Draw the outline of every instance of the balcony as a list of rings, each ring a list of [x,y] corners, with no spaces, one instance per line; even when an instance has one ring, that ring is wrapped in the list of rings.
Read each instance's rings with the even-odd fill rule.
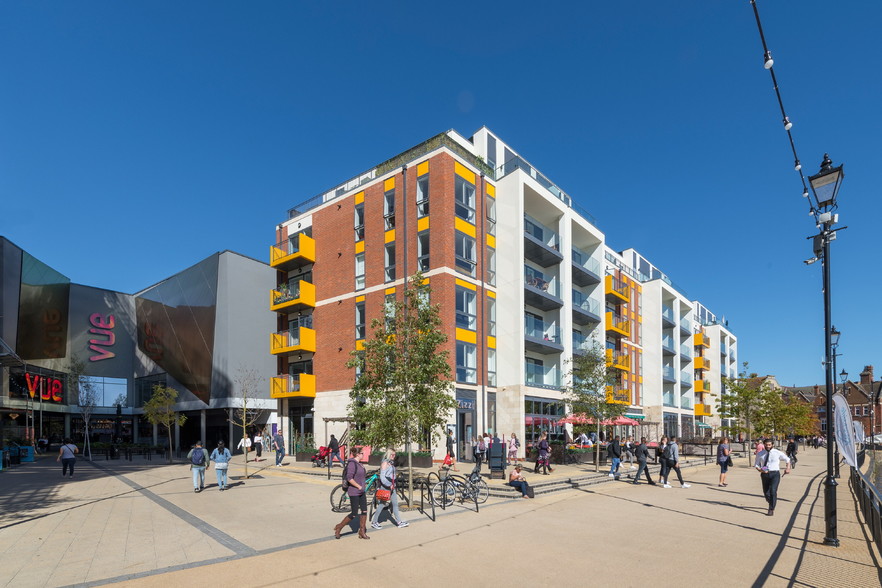
[[[573,322],[578,325],[598,324],[601,320],[599,307],[599,303],[595,300],[589,298],[577,290],[572,290],[573,316]]]
[[[279,356],[283,356],[295,353],[310,352],[314,353],[316,350],[316,333],[313,329],[301,326],[276,333],[271,333],[271,354]]]
[[[681,387],[686,388],[691,388],[693,385],[693,374],[687,371],[680,371],[680,379]]]
[[[662,321],[663,325],[667,327],[671,327],[675,326],[673,309],[665,305],[662,305]]]
[[[275,290],[271,290],[270,297],[270,310],[276,312],[285,314],[301,310],[305,308],[314,308],[316,304],[316,293],[314,284],[301,280],[291,284],[281,284]]]
[[[695,393],[710,393],[710,382],[706,380],[696,379],[694,382],[694,389]]]
[[[679,326],[681,333],[687,336],[693,334],[692,325],[692,320],[687,316],[682,318],[679,322]]]
[[[559,389],[561,383],[559,373],[555,367],[546,367],[539,365],[528,363],[525,366],[525,381],[526,385],[536,387],[552,389]]]
[[[631,364],[631,357],[627,354],[618,353],[613,349],[606,349],[606,366],[622,370],[629,371]]]
[[[316,253],[315,240],[305,234],[299,233],[292,236],[287,240],[270,247],[270,266],[278,270],[285,271],[289,271],[308,264],[315,263]]]
[[[315,375],[302,373],[295,375],[281,375],[271,378],[270,385],[270,397],[275,399],[296,397],[315,398],[316,392]]]
[[[573,354],[578,355],[584,355],[592,348],[592,343],[590,338],[577,331],[572,331],[572,338]]]
[[[707,404],[694,404],[694,416],[712,416],[711,406]]]
[[[711,369],[709,358],[700,356],[699,357],[695,357],[694,362],[694,370],[707,370]]]
[[[528,315],[525,318],[525,346],[526,350],[545,355],[559,353],[563,352],[563,346],[561,342],[560,329],[552,324],[543,321]]]
[[[723,357],[727,356],[727,351],[725,342],[721,342],[720,345],[720,353]]]
[[[674,341],[672,337],[667,335],[662,338],[662,351],[664,355],[675,355],[677,354]]]
[[[526,258],[544,267],[549,267],[560,263],[563,259],[563,255],[560,251],[560,239],[558,234],[527,215],[524,215],[524,254]]]
[[[676,402],[674,393],[672,389],[668,389],[666,388],[663,393],[663,405],[666,407],[676,407]]]
[[[613,300],[619,303],[630,303],[630,288],[615,277],[611,275],[607,275],[605,278],[605,293],[608,300]]]
[[[630,390],[626,389],[615,388],[612,386],[606,386],[606,403],[630,405],[631,403],[631,394]]]
[[[574,285],[582,287],[601,283],[601,271],[599,261],[591,258],[588,254],[583,252],[577,248],[572,247],[572,278]]]
[[[692,360],[693,356],[693,348],[687,343],[685,343],[680,346],[680,354],[682,363],[687,363]]]
[[[690,394],[685,394],[680,396],[680,408],[685,409],[693,409],[693,399]]]
[[[710,348],[710,340],[708,336],[702,333],[695,333],[693,336],[693,346],[698,347]]]
[[[557,309],[563,306],[563,301],[559,296],[559,284],[557,278],[553,276],[547,276],[540,271],[526,265],[524,266],[525,292],[525,304],[545,311]]]
[[[630,322],[626,319],[617,314],[610,311],[606,311],[606,331],[615,333],[621,336],[630,337]]]
[[[676,383],[676,375],[673,366],[663,366],[662,374],[662,378],[664,382],[669,383]]]

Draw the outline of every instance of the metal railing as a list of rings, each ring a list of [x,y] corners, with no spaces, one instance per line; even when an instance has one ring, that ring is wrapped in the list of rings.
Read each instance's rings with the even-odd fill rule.
[[[854,496],[870,534],[878,549],[882,550],[882,496],[870,479],[857,468],[851,468],[850,482]],[[859,464],[864,462],[865,452],[861,451],[859,457]]]

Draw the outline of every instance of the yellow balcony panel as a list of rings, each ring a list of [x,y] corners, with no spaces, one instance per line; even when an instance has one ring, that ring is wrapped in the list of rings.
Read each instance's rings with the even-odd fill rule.
[[[631,394],[630,390],[624,389],[615,389],[611,386],[606,386],[606,401],[609,403],[629,405],[631,404]]]
[[[275,290],[271,290],[270,297],[270,310],[275,312],[288,313],[308,308],[315,308],[316,302],[316,294],[315,285],[301,280],[291,288],[286,284]]]
[[[292,353],[311,352],[316,352],[316,333],[314,329],[303,327],[293,329],[271,334],[271,353],[274,355],[288,355]]]
[[[608,298],[612,298],[625,303],[630,303],[630,288],[614,276],[608,274],[605,278],[605,293]]]
[[[297,397],[315,398],[316,394],[315,376],[311,374],[299,374],[295,375],[282,375],[271,378],[270,387],[271,385],[270,397],[275,399]]]
[[[315,240],[307,235],[301,234],[297,234],[292,238],[277,244],[270,247],[270,263],[271,267],[281,270],[286,271],[309,264],[315,263],[316,253]]]
[[[704,357],[695,357],[694,364],[694,370],[710,370],[710,362],[708,358]]]
[[[694,404],[694,416],[712,416],[711,406],[707,404]]]
[[[694,339],[694,347],[701,347],[710,348],[710,338],[702,333],[695,333],[693,337]]]
[[[606,330],[626,337],[630,336],[630,322],[626,319],[610,311],[606,312]]]
[[[630,369],[631,361],[630,355],[617,353],[612,349],[606,349],[606,365],[614,368],[629,371]]]
[[[710,383],[706,380],[694,380],[694,393],[710,393]]]

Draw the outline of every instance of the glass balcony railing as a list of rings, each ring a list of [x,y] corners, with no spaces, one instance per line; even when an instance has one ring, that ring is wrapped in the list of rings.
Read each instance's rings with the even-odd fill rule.
[[[525,284],[529,287],[531,287],[559,298],[559,284],[555,276],[547,275],[540,271],[525,264],[524,269]]]
[[[599,302],[586,296],[577,290],[572,290],[572,298],[573,306],[599,316],[600,313],[599,308]]]
[[[676,352],[675,344],[671,336],[664,336],[662,339],[662,347],[667,350],[673,353],[677,353]]]
[[[606,311],[606,330],[615,332],[626,337],[630,336],[630,321],[622,316],[610,311]]]
[[[524,214],[524,230],[526,234],[530,235],[547,246],[554,249],[559,250],[560,246],[560,238],[558,234],[529,216]]]
[[[679,322],[680,327],[684,332],[688,333],[692,333],[692,320],[687,316],[682,318]]]
[[[680,346],[680,355],[686,358],[692,359],[693,355],[693,350],[690,344],[685,343]]]
[[[590,350],[592,346],[590,338],[577,331],[573,331],[572,335],[573,353],[586,353]]]
[[[671,381],[675,381],[675,369],[671,366],[663,366],[662,374],[664,378]]]
[[[687,371],[680,371],[680,381],[682,386],[690,388],[693,386],[693,374]]]
[[[669,407],[676,407],[675,396],[673,390],[665,390],[663,394],[663,405]]]
[[[691,395],[682,395],[680,398],[680,407],[684,409],[693,409],[693,399]]]
[[[525,336],[555,343],[561,344],[560,329],[552,324],[536,318],[530,315],[525,315]]]
[[[662,318],[672,324],[674,324],[674,312],[672,308],[662,304]]]
[[[588,254],[573,246],[572,251],[572,263],[596,275],[601,275],[600,262],[596,259],[593,258]]]
[[[612,295],[624,302],[630,302],[630,288],[619,279],[611,275],[607,275],[605,279],[605,293],[608,295]]]
[[[527,385],[550,388],[560,388],[560,375],[556,367],[553,366],[549,367],[528,363],[525,366],[525,381]]]

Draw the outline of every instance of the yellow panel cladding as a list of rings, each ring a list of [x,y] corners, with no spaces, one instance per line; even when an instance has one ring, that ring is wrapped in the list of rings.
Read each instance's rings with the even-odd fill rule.
[[[704,404],[694,404],[694,412],[695,416],[712,416],[712,414],[710,405]]]
[[[355,254],[358,254],[364,252],[365,246],[365,244],[363,240],[355,243]]]
[[[365,300],[365,295],[360,295],[355,298],[355,302],[357,303],[366,301]]]
[[[469,289],[473,291],[476,291],[477,287],[475,285],[458,278],[455,281],[457,285]]]
[[[276,245],[270,247],[270,266],[280,270],[292,269],[306,264],[315,262],[315,240],[308,236],[301,233],[296,236],[293,244],[294,252],[289,252],[289,245],[287,244],[283,247]]]
[[[417,231],[420,232],[428,230],[430,225],[428,216],[418,218],[417,223]]]
[[[315,285],[302,280],[298,284],[296,298],[292,293],[288,292],[284,293],[277,290],[271,290],[270,295],[270,310],[276,312],[291,312],[303,307],[315,307],[316,303],[316,296]]]
[[[364,202],[364,199],[365,195],[364,191],[362,191],[354,195],[354,202],[356,205]]]
[[[385,243],[389,243],[394,241],[395,239],[395,229],[390,229],[390,230],[384,232]]]
[[[492,186],[494,185],[488,183],[486,187],[486,191],[487,195],[494,198],[496,197],[496,193],[495,186]]]
[[[476,344],[477,342],[476,332],[464,329],[456,328],[456,340],[463,341],[469,343]]]
[[[476,177],[475,173],[470,171],[464,166],[458,162],[455,162],[455,173],[468,181],[473,184],[477,183],[476,182]]]
[[[496,297],[496,293],[495,291],[487,290],[486,293],[489,298],[491,298],[495,299]]]
[[[487,347],[491,349],[496,349],[496,337],[492,336],[488,336],[487,339]]]
[[[389,287],[391,288],[386,288],[384,292],[386,294],[384,295],[394,294],[396,290],[396,288],[394,287]]]
[[[421,176],[429,172],[429,161],[425,161],[417,165],[417,176]]]
[[[496,249],[496,237],[493,235],[488,233],[486,236],[487,240],[487,246]]]
[[[476,228],[475,226],[460,218],[456,216],[455,221],[455,229],[473,238],[476,238]]]
[[[384,181],[384,191],[389,191],[394,189],[395,187],[395,179],[396,178],[392,177]]]
[[[364,349],[364,340],[357,340],[355,344],[355,349],[359,351],[365,350]]]

